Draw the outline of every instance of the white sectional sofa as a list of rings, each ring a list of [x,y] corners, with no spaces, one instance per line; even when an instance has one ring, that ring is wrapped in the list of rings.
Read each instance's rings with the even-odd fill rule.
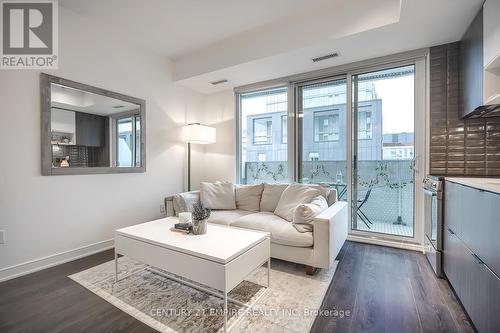
[[[322,188],[322,192],[329,206],[313,218],[312,231],[299,232],[292,222],[286,220],[277,215],[273,211],[282,192],[278,191],[264,193],[268,187],[272,187],[272,184],[263,184],[264,188],[260,198],[261,202],[257,205],[258,209],[246,210],[241,208],[237,197],[235,209],[213,210],[208,222],[235,227],[266,231],[271,234],[271,257],[306,265],[306,273],[313,274],[316,268],[329,268],[346,239],[348,230],[348,208],[346,202],[336,201],[336,190]],[[165,200],[167,215],[172,216],[182,212],[191,210],[191,205],[200,199],[200,191],[192,191],[169,196]],[[315,184],[310,187],[319,188]]]

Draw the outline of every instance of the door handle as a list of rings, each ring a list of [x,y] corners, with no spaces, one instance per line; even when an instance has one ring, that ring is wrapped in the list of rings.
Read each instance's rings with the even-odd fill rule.
[[[450,233],[453,235],[455,235],[455,233],[452,229],[448,228],[447,229],[449,232]]]

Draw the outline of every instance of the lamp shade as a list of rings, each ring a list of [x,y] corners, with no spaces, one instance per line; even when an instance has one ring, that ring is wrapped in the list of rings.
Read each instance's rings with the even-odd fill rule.
[[[216,128],[203,125],[196,123],[192,123],[194,124],[189,124],[183,127],[181,133],[182,141],[197,144],[211,144],[216,142]]]

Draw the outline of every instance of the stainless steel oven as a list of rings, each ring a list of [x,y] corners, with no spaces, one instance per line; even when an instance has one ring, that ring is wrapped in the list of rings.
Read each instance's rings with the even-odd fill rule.
[[[425,231],[424,244],[424,248],[425,254],[437,276],[443,277],[442,264],[443,236],[443,195],[444,177],[428,176],[423,180],[423,187],[425,202],[424,208],[425,220],[424,227]]]

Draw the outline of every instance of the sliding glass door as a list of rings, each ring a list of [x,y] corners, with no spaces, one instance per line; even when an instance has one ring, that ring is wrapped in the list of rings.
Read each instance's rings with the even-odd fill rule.
[[[352,189],[351,194],[352,230],[356,230],[400,236],[413,237],[414,233],[414,182],[415,134],[414,122],[415,116],[414,108],[415,104],[415,65],[406,66],[365,73],[352,76]]]
[[[298,87],[298,134],[297,146],[298,150],[298,180],[303,183],[327,184],[337,189],[339,199],[346,200],[347,196],[347,165],[346,161],[347,153],[347,131],[346,127],[347,121],[347,86],[345,78],[321,82],[311,83]]]
[[[282,82],[282,87],[252,88],[237,93],[238,141],[238,174],[240,182],[248,183],[296,181],[311,184],[326,184],[336,189],[339,200],[349,202],[350,234],[354,237],[415,242],[421,242],[423,233],[423,194],[414,187],[423,179],[426,169],[420,159],[425,160],[425,119],[426,110],[425,57],[418,56],[413,59],[394,59],[385,66],[365,64],[339,74],[323,75],[305,80],[302,76],[295,81]]]

